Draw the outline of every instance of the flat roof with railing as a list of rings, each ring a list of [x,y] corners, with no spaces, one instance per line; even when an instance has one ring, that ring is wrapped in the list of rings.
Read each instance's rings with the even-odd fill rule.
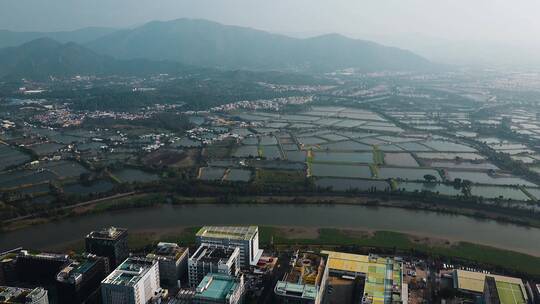
[[[182,247],[175,243],[171,243],[159,242],[155,250],[151,253],[146,256],[149,258],[168,259],[172,259],[176,260],[183,256],[186,251],[189,248],[185,247]]]
[[[93,231],[89,233],[86,237],[87,238],[94,239],[115,240],[117,239],[125,233],[127,232],[127,229],[123,228],[111,227],[97,231]]]
[[[240,250],[237,247],[233,248],[221,248],[209,246],[203,244],[198,248],[190,259],[192,261],[202,262],[209,263],[227,263],[231,258],[234,254],[236,250]]]
[[[138,258],[130,257],[121,264],[106,278],[101,282],[104,284],[132,286],[136,284],[152,267],[158,261],[142,258]]]
[[[239,240],[251,240],[258,231],[258,226],[204,226],[197,232],[196,236],[198,237],[217,238],[221,238]]]

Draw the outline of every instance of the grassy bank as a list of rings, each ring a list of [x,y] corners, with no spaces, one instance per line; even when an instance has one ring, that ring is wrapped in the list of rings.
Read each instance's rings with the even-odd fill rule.
[[[436,244],[420,244],[413,241],[411,236],[400,233],[384,231],[378,231],[370,235],[354,234],[348,233],[347,231],[335,229],[320,229],[317,237],[313,238],[288,238],[281,233],[278,228],[268,227],[261,227],[261,241],[266,244],[269,244],[272,238],[274,245],[287,245],[352,246],[394,249],[400,251],[409,251],[413,250],[428,255],[435,256],[456,258],[488,264],[514,271],[530,274],[536,276],[540,276],[540,258],[516,252],[504,250],[486,246],[463,242]]]
[[[274,246],[284,248],[289,246],[315,249],[320,247],[329,248],[348,246],[359,248],[368,248],[379,249],[390,252],[425,255],[433,257],[450,258],[494,266],[513,272],[517,272],[540,277],[540,258],[524,254],[491,247],[463,242],[453,242],[441,240],[417,237],[401,233],[382,231],[370,232],[351,230],[333,229],[299,228],[260,227],[260,238],[261,246],[265,247]],[[155,244],[159,241],[177,242],[184,245],[193,245],[195,241],[195,233],[201,227],[191,227],[187,228],[180,228],[176,231],[131,233],[129,241],[131,249],[139,250]],[[300,233],[290,231],[305,230]],[[420,238],[423,242],[417,242]]]

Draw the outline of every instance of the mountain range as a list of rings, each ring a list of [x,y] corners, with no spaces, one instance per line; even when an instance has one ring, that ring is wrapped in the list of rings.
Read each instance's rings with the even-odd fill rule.
[[[237,26],[230,26],[204,20],[180,19],[166,22],[154,21],[135,28],[118,30],[103,28],[89,28],[70,32],[36,33],[0,31],[0,46],[11,46],[0,50],[0,77],[42,77],[46,75],[65,76],[76,74],[91,74],[155,72],[175,71],[185,66],[191,66],[237,70],[304,72],[327,72],[349,68],[354,68],[361,71],[402,70],[417,70],[433,68],[433,64],[420,56],[405,50],[384,46],[368,41],[352,39],[336,34],[325,35],[312,38],[300,39]]]
[[[99,54],[73,42],[61,43],[49,38],[40,38],[16,47],[11,47],[0,49],[0,78],[12,80],[27,78],[39,80],[44,79],[50,76],[67,77],[78,75],[141,75],[152,73],[176,73],[190,69],[178,62],[154,61],[143,59],[119,60],[106,55]]]
[[[0,30],[0,48],[13,47],[41,38],[50,38],[62,43],[73,42],[80,44],[83,44],[94,40],[116,31],[117,29],[100,27],[89,27],[72,31],[46,32],[19,32],[4,30]]]

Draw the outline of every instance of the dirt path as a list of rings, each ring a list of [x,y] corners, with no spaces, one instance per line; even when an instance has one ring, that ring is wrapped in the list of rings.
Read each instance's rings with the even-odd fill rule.
[[[110,196],[79,203],[77,204],[66,206],[55,209],[56,211],[69,210],[74,209],[91,205],[101,202],[131,196],[137,193],[138,192],[129,192],[127,193],[123,193]],[[35,214],[31,214],[10,219],[4,221],[5,224],[7,224],[28,219],[36,217],[38,217],[41,215],[38,213],[33,213]]]

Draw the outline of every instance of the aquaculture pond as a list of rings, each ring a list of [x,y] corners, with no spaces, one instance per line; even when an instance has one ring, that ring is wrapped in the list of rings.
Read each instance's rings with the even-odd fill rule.
[[[385,181],[371,180],[355,179],[333,178],[320,178],[315,181],[315,186],[323,188],[330,188],[335,191],[349,191],[353,190],[364,191],[389,191],[390,187],[389,183]]]
[[[313,176],[326,177],[337,177],[360,178],[371,178],[372,175],[369,166],[363,165],[347,165],[327,164],[313,163],[311,166],[311,172]]]
[[[159,176],[156,174],[143,171],[138,169],[128,168],[113,172],[113,175],[118,178],[122,182],[130,183],[137,182],[142,183],[155,181],[159,180]]]

